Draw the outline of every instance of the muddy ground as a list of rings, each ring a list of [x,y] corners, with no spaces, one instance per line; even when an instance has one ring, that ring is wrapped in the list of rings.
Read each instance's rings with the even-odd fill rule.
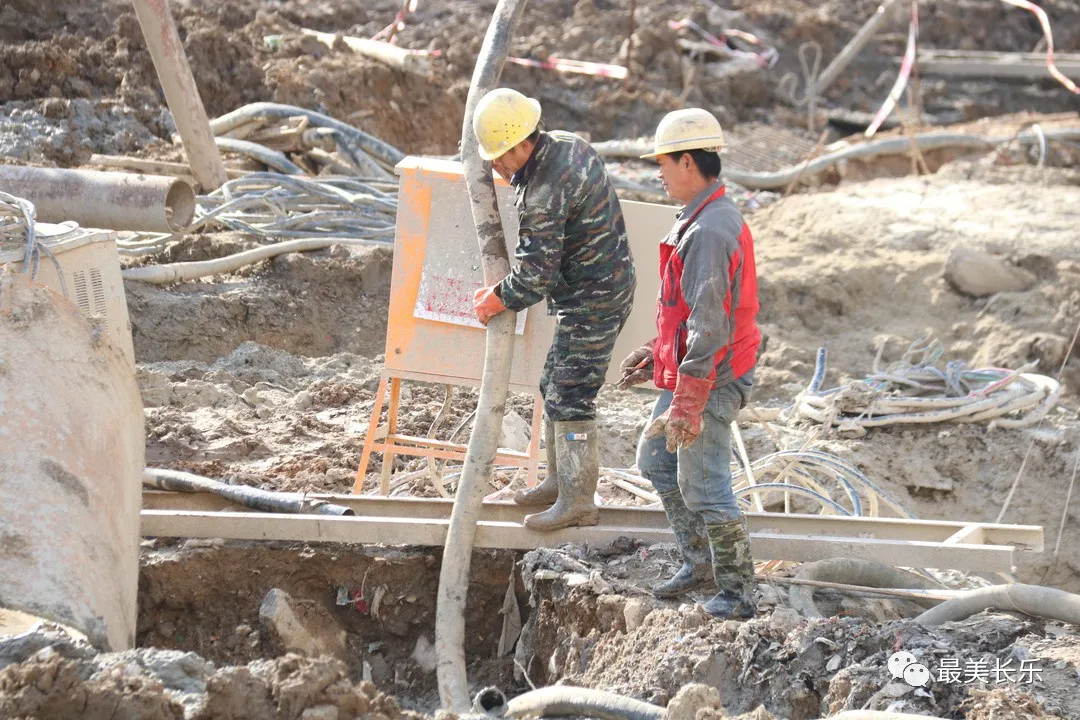
[[[1063,504],[1080,450],[1080,359],[1070,345],[1080,317],[1079,181],[1075,147],[1052,143],[1043,169],[1028,152],[927,154],[930,176],[913,173],[909,157],[845,165],[793,193],[735,192],[755,236],[765,342],[759,362],[754,406],[785,408],[810,380],[819,346],[829,350],[828,386],[865,376],[879,351],[894,360],[920,336],[939,338],[952,361],[1011,368],[1038,360],[1038,372],[1060,376],[1066,388],[1056,410],[1034,427],[1007,431],[981,425],[899,426],[850,440],[805,424],[749,423],[744,429],[751,457],[811,445],[851,462],[917,517],[993,521],[1016,483],[1006,522],[1044,526],[1047,552],[1018,554],[1017,579],[1080,593],[1077,516]],[[558,552],[475,554],[468,613],[470,680],[515,693],[556,680],[612,690],[664,705],[689,681],[718,687],[725,711],[803,720],[861,706],[978,719],[1078,717],[1076,628],[1034,618],[990,614],[935,630],[917,626],[912,603],[821,596],[828,619],[806,620],[791,608],[782,573],[761,586],[762,613],[749,623],[712,623],[690,602],[654,603],[647,587],[678,567],[672,548],[631,541],[609,548],[565,548]],[[401,717],[438,708],[430,655],[440,554],[438,550],[146,540],[142,552],[137,651],[103,656],[57,638],[0,646],[0,717]],[[147,423],[147,463],[277,490],[350,492],[382,367],[393,251],[339,247],[279,257],[231,274],[170,286],[125,284]],[[548,124],[600,140],[646,136],[665,111],[690,104],[710,108],[737,141],[734,166],[765,170],[800,161],[819,140],[778,82],[798,66],[798,45],[814,39],[829,60],[877,5],[872,2],[708,2],[693,6],[638,0],[629,83],[507,65],[503,81],[541,99]],[[328,112],[415,154],[454,154],[474,57],[494,2],[422,2],[398,38],[403,47],[440,51],[434,78],[418,78],[298,37],[300,27],[369,37],[391,23],[400,1],[172,3],[206,110],[214,117],[251,101],[274,100]],[[0,9],[0,155],[8,162],[84,167],[93,152],[180,160],[173,127],[129,3],[9,0]],[[529,4],[511,54],[624,63],[629,4],[621,0],[539,0]],[[1010,113],[1076,112],[1075,99],[1053,82],[959,81],[923,77],[920,84],[924,124],[996,118],[1007,136],[1035,117]],[[922,47],[1031,51],[1042,35],[1033,16],[1001,2],[921,2]],[[866,122],[888,92],[907,33],[902,11],[820,103],[832,140]],[[766,70],[695,61],[680,52],[666,21],[688,16],[716,33],[727,27],[751,32],[781,51],[777,66]],[[1033,661],[1043,671],[1040,682],[934,684],[923,691],[892,680],[885,660],[903,648],[935,670],[945,657],[967,662]],[[260,604],[273,588],[289,593],[303,613],[347,638],[336,659],[300,659],[260,622]],[[604,387],[599,402],[604,466],[629,469],[654,394]],[[942,277],[949,251],[960,246],[985,250],[1034,278],[1030,288],[977,299],[959,292]],[[206,260],[257,246],[257,238],[234,232],[179,236],[160,254],[128,263]],[[406,433],[425,435],[445,402],[443,387],[406,382],[399,427]],[[1062,0],[1044,3],[1060,51],[1080,51],[1080,9]],[[458,387],[435,437],[465,441],[477,392]],[[395,459],[395,493],[435,496],[419,459]],[[497,655],[509,584],[526,632],[514,655]],[[630,161],[611,172],[655,188],[652,167]],[[647,502],[605,482],[604,500],[624,504]],[[527,421],[531,397],[513,396],[508,409]],[[374,490],[382,467],[376,455],[362,486]],[[491,490],[522,481],[499,471]],[[363,601],[337,605],[341,588]]]

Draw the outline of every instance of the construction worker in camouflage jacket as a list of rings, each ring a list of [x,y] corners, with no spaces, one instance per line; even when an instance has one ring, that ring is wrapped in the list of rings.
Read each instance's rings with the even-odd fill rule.
[[[657,337],[623,360],[623,388],[651,378],[662,391],[637,449],[638,470],[656,487],[685,563],[675,575],[653,589],[658,597],[671,597],[715,583],[719,590],[703,607],[714,618],[747,618],[756,611],[753,561],[746,523],[732,489],[730,425],[750,397],[757,351],[762,337],[755,321],[759,307],[752,235],[720,178],[723,131],[713,114],[699,108],[670,112],[657,127],[654,152],[643,157],[656,158],[666,193],[683,204],[674,227],[659,244],[661,290],[657,302]]]
[[[495,170],[515,188],[520,228],[513,270],[497,285],[478,290],[474,298],[477,317],[484,324],[500,311],[521,311],[547,298],[549,313],[556,317],[556,328],[539,383],[545,410],[546,477],[538,487],[516,493],[514,500],[520,505],[550,506],[547,510],[526,516],[525,525],[531,529],[548,531],[575,525],[595,525],[599,515],[593,499],[599,475],[599,453],[594,400],[604,380],[616,339],[631,310],[636,279],[621,207],[601,158],[586,141],[570,133],[542,131],[539,102],[503,87],[486,94],[477,105],[473,123],[481,157],[492,162]]]

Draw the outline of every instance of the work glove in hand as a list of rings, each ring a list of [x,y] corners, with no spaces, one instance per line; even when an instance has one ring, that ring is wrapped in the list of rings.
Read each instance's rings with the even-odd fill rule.
[[[620,368],[623,377],[617,385],[618,389],[626,389],[632,386],[648,381],[653,376],[653,356],[654,340],[631,352],[622,362]]]
[[[666,448],[668,452],[675,452],[679,449],[688,447],[694,443],[703,430],[703,415],[714,382],[679,373],[675,391],[670,407],[653,421],[645,431],[646,438],[655,438],[663,432],[666,436]]]
[[[477,290],[474,295],[474,309],[480,324],[487,325],[491,318],[507,309],[501,299],[495,292],[496,285]]]

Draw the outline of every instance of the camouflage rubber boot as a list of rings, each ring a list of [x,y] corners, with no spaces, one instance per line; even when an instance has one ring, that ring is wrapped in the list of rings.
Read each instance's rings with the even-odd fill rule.
[[[526,527],[539,531],[551,531],[572,526],[597,525],[600,515],[593,499],[599,477],[599,454],[596,420],[554,422],[559,489],[558,497],[555,504],[546,511],[526,516],[524,522]]]
[[[653,587],[653,595],[658,598],[673,598],[696,589],[714,584],[712,568],[710,562],[710,552],[702,517],[687,507],[679,490],[659,494],[665,512],[674,532],[676,542],[684,561],[679,571],[673,577]]]
[[[555,445],[554,428],[552,422],[545,422],[544,436],[546,448],[546,473],[542,482],[534,487],[522,489],[515,493],[513,500],[516,504],[524,506],[552,505],[557,501],[559,490]]]
[[[723,619],[737,618],[742,619],[753,617],[756,613],[754,569],[745,517],[713,525],[706,526],[711,551],[714,577],[720,592],[702,606],[714,618]]]

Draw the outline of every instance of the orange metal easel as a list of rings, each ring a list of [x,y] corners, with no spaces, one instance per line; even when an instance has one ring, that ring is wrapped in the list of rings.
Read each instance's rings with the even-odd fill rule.
[[[478,383],[460,379],[448,384],[446,377],[434,377],[419,373],[384,370],[377,389],[359,466],[353,489],[353,493],[361,493],[372,452],[383,453],[379,495],[389,495],[393,461],[395,455],[403,455],[464,462],[468,445],[422,437],[404,435],[397,433],[397,419],[402,379],[462,386],[477,386]],[[530,442],[526,453],[500,448],[495,457],[496,465],[507,465],[527,469],[526,484],[531,487],[536,484],[539,461],[539,445],[542,424],[543,406],[539,393],[535,393]],[[387,405],[386,422],[381,424],[383,405]]]

